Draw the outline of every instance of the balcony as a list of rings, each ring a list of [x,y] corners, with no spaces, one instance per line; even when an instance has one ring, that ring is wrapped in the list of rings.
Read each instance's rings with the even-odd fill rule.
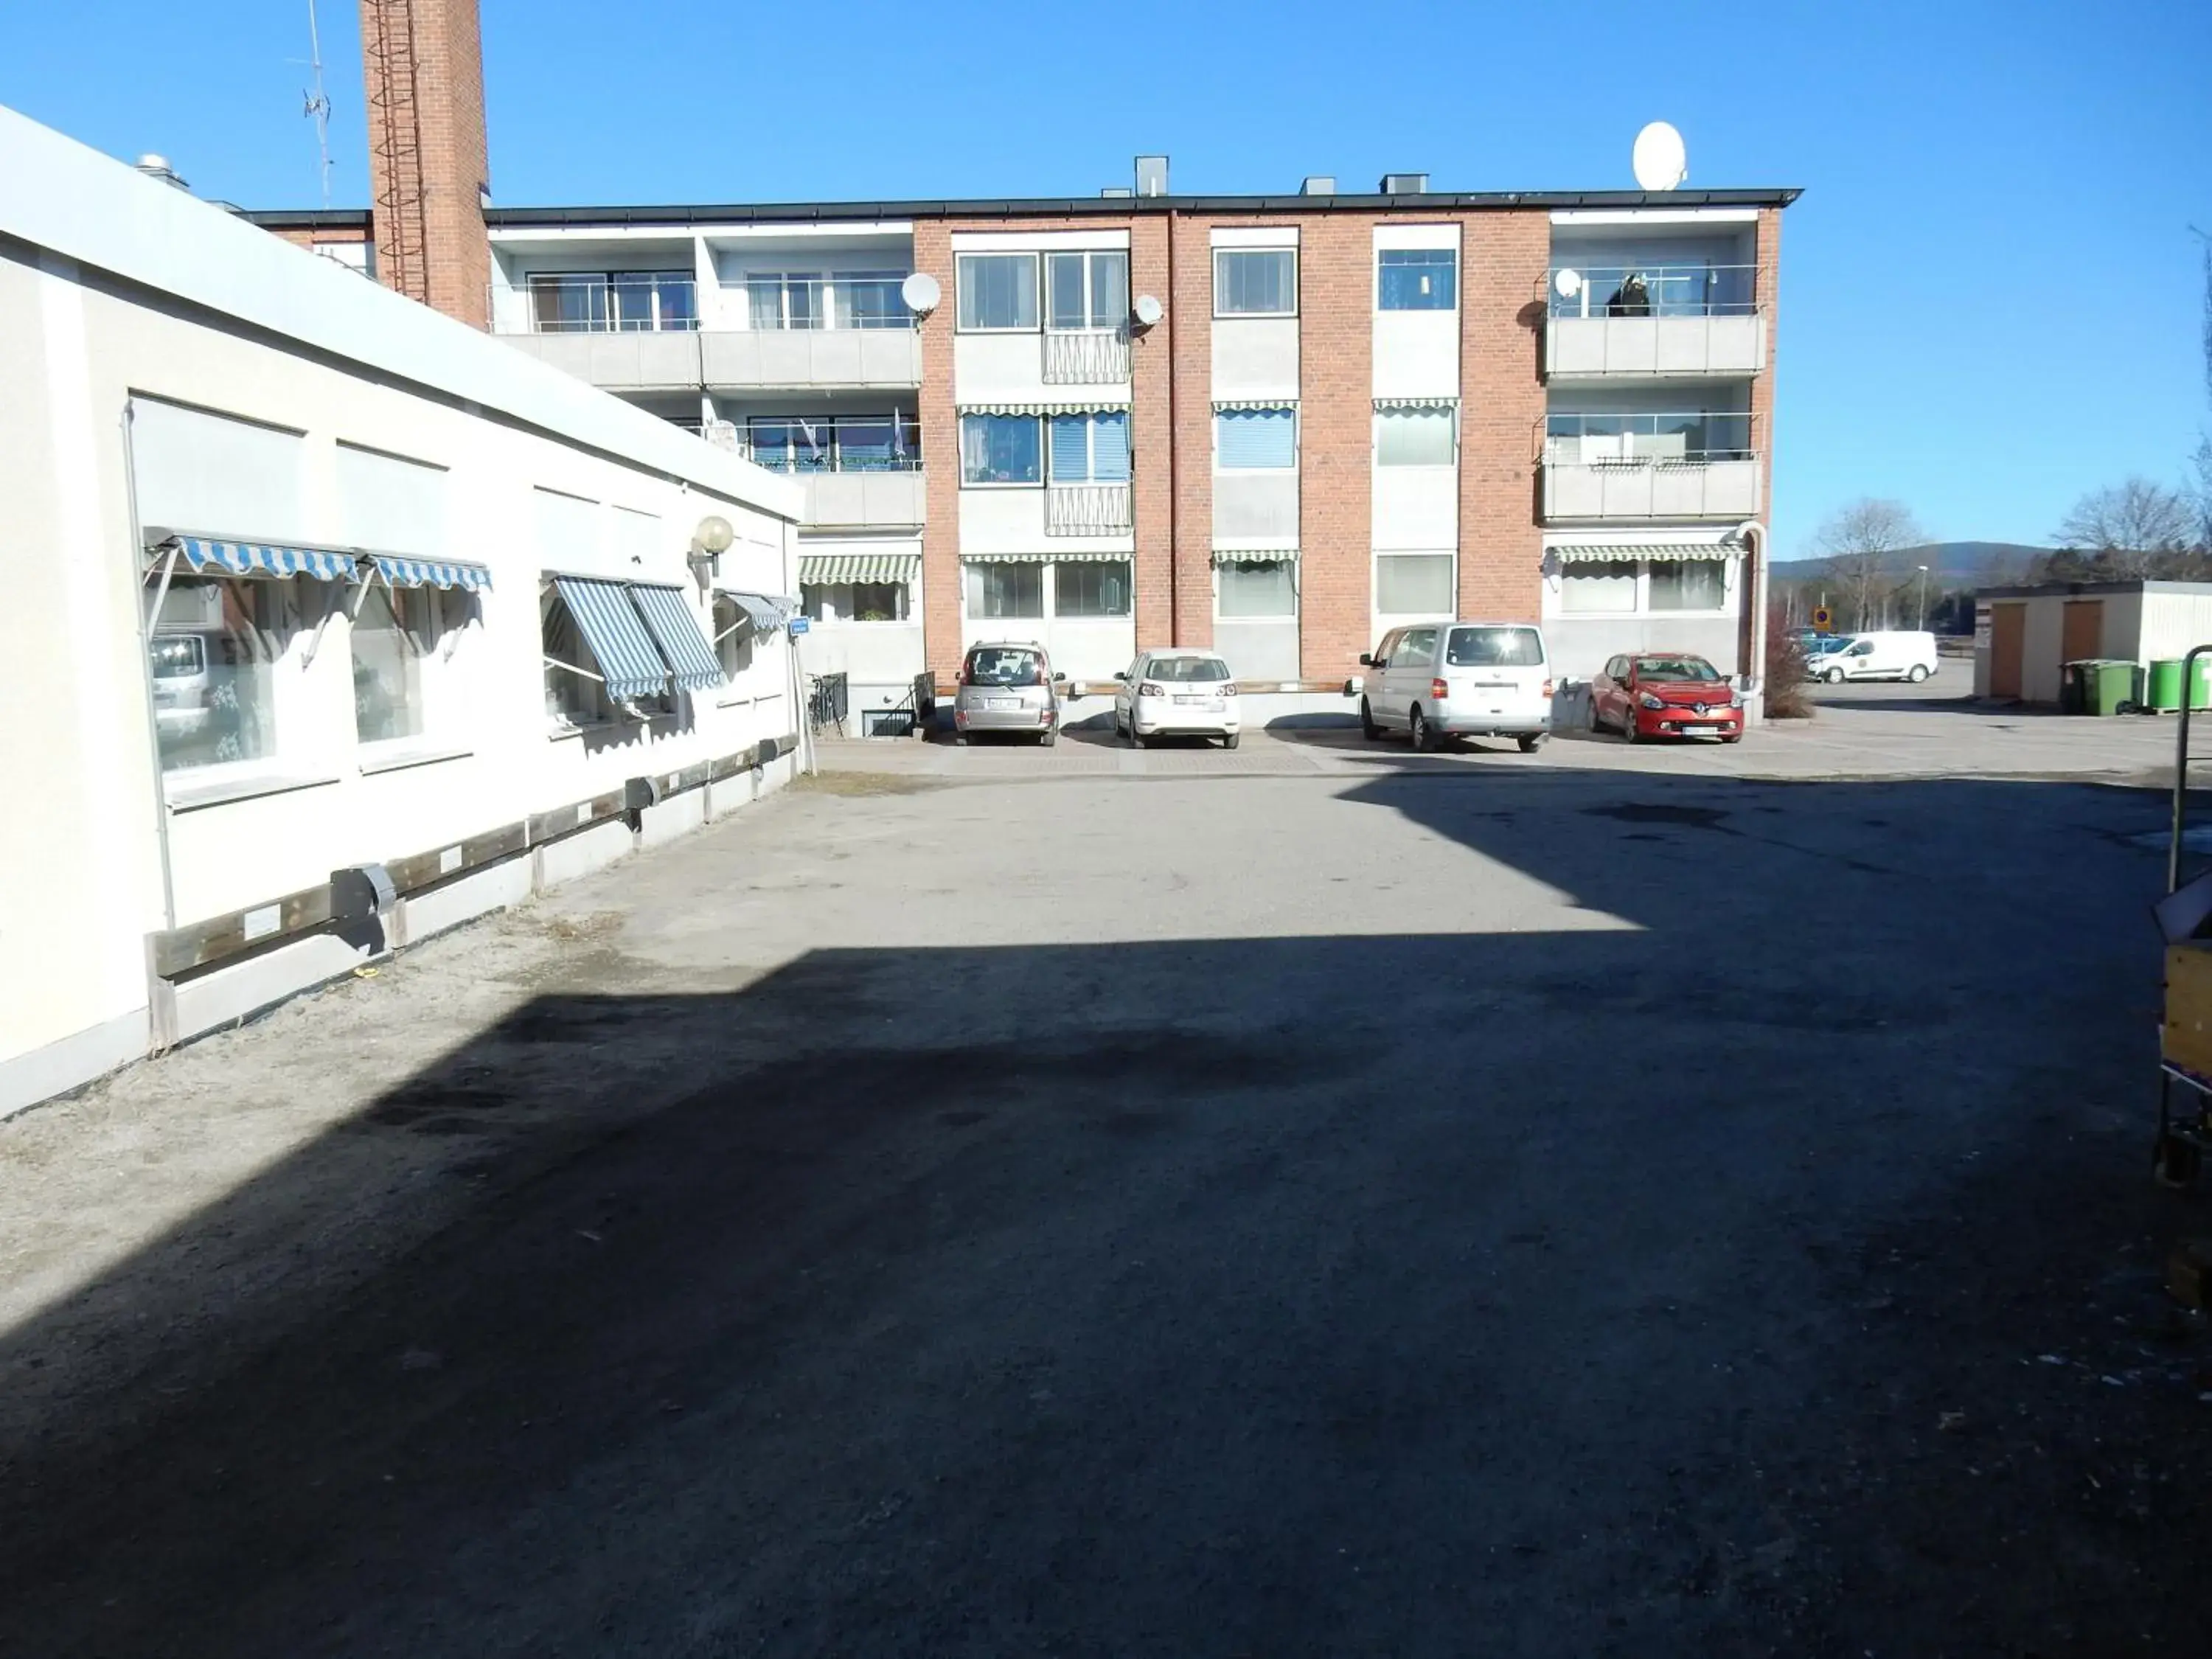
[[[1612,377],[1744,378],[1764,372],[1767,328],[1756,299],[1758,271],[1754,266],[1701,264],[1634,267],[1557,267],[1547,283],[1546,374],[1552,380]]]
[[[1551,416],[1541,449],[1543,514],[1547,522],[1673,520],[1740,520],[1757,516],[1761,509],[1762,461],[1752,441],[1753,416],[1740,413]]]
[[[1118,329],[1048,330],[1042,335],[1042,380],[1047,385],[1121,385],[1129,382],[1133,359],[1127,329]]]
[[[915,527],[925,522],[925,502],[917,426],[912,416],[841,416],[814,419],[757,419],[738,429],[739,451],[768,470],[798,477],[805,491],[805,523],[810,527]]]
[[[1131,534],[1133,522],[1131,484],[1121,483],[1048,485],[1045,494],[1045,532],[1047,535],[1095,537]]]

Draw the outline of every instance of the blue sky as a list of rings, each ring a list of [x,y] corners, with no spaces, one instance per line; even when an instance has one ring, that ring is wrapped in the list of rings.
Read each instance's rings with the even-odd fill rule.
[[[1862,494],[1903,500],[1936,538],[2040,541],[2078,494],[2136,471],[2177,483],[2198,429],[2212,424],[2198,333],[2203,270],[2191,224],[2212,232],[2212,6],[2204,0],[1827,0],[1826,3],[1522,6],[1408,1],[1349,15],[1340,6],[1158,3],[982,13],[854,0],[834,8],[613,8],[550,0],[484,0],[494,198],[504,204],[1071,194],[1127,181],[1134,152],[1168,152],[1178,191],[1286,191],[1311,171],[1364,184],[1388,169],[1428,170],[1438,189],[1626,187],[1630,140],[1645,120],[1670,118],[1686,134],[1692,185],[1802,185],[1784,226],[1774,529],[1784,557],[1805,550],[1823,514]],[[165,152],[200,193],[262,208],[319,204],[313,138],[301,112],[307,0],[80,0],[0,7],[0,100],[117,156]],[[338,204],[368,198],[357,21],[351,0],[321,0]]]

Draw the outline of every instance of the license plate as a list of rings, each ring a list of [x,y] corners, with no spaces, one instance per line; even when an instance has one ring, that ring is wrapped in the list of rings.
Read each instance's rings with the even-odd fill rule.
[[[1223,706],[1220,701],[1196,696],[1177,696],[1173,698],[1174,704],[1180,707],[1201,708],[1212,710],[1219,710]]]
[[[985,699],[985,708],[994,711],[1011,711],[1018,709],[1021,705],[1018,698],[1008,698],[992,697]]]

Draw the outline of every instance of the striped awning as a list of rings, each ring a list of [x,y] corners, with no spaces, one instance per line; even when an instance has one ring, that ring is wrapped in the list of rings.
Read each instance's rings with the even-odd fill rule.
[[[1217,547],[1212,550],[1211,559],[1214,565],[1256,565],[1297,562],[1299,556],[1297,548]]]
[[[719,595],[736,604],[750,620],[754,633],[760,635],[780,632],[798,611],[800,604],[797,599],[783,596],[771,596],[730,589],[717,589]]]
[[[1455,396],[1437,396],[1434,397],[1404,397],[1376,398],[1373,399],[1373,406],[1376,410],[1442,408],[1455,408],[1461,400]]]
[[[669,670],[623,582],[571,576],[553,577],[556,591],[574,617],[602,673],[608,696],[621,702],[664,694],[668,687]]]
[[[1741,543],[1732,540],[1722,541],[1555,544],[1547,548],[1547,554],[1562,563],[1629,561],[1727,560],[1741,556],[1746,550]]]
[[[416,560],[392,555],[374,554],[369,556],[376,574],[380,574],[393,587],[433,586],[441,589],[461,589],[471,592],[490,591],[492,585],[491,574],[485,566],[466,562]]]
[[[913,581],[919,574],[920,556],[911,553],[851,553],[841,554],[802,555],[799,561],[799,579],[803,584],[902,583]]]
[[[1051,551],[994,551],[964,552],[961,556],[964,563],[981,563],[1129,562],[1133,556],[1128,551],[1054,550]]]
[[[1278,398],[1216,398],[1212,401],[1212,407],[1216,412],[1272,410],[1297,408],[1299,399],[1294,394]]]
[[[173,550],[195,574],[212,568],[234,576],[307,577],[326,581],[353,580],[357,574],[356,555],[335,550],[220,540],[179,534],[156,543],[153,550],[156,561]]]
[[[630,596],[672,675],[674,684],[690,691],[722,684],[726,678],[716,655],[678,586],[637,584],[629,586]]]
[[[1128,398],[1091,398],[1062,402],[990,402],[961,403],[957,406],[960,415],[1042,416],[1095,412],[1126,411],[1132,407]]]

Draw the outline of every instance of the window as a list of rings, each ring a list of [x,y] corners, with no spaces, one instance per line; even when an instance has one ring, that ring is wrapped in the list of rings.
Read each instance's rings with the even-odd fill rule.
[[[1634,561],[1613,560],[1610,561],[1578,561],[1565,565],[1561,582],[1561,611],[1580,614],[1623,614],[1636,611],[1638,566]]]
[[[1044,617],[1042,565],[1036,563],[970,561],[964,564],[966,615],[972,619],[1041,619]]]
[[[1652,561],[1649,566],[1649,609],[1654,611],[1718,611],[1725,608],[1725,562],[1716,559]]]
[[[838,275],[831,291],[835,325],[845,329],[905,328],[914,320],[901,293],[903,274],[895,271],[867,271]]]
[[[165,773],[221,763],[265,760],[275,754],[275,663],[296,623],[297,581],[173,575],[153,629],[149,653],[160,763]]]
[[[1131,564],[1127,561],[1062,562],[1054,564],[1054,616],[1063,618],[1112,618],[1129,616],[1131,606]]]
[[[1433,665],[1437,630],[1434,628],[1409,629],[1406,632],[1393,656],[1393,661],[1402,665],[1419,666]]]
[[[1451,310],[1455,305],[1456,252],[1454,249],[1382,249],[1377,254],[1377,308],[1383,311]]]
[[[748,445],[751,457],[758,465],[779,471],[826,471],[834,470],[834,422],[829,418],[764,419],[757,417],[748,422]]]
[[[748,274],[745,279],[750,326],[756,330],[810,330],[823,327],[821,297],[823,284],[819,272],[759,272]]]
[[[1455,611],[1455,557],[1453,554],[1379,554],[1376,560],[1376,609],[1379,613],[1397,615],[1443,614]]]
[[[963,415],[961,419],[963,484],[1037,484],[1042,481],[1040,420],[1035,416]]]
[[[1256,562],[1226,562],[1218,571],[1218,615],[1224,619],[1289,618],[1297,616],[1297,596],[1294,561],[1284,559]]]
[[[613,719],[613,707],[606,695],[600,668],[568,606],[550,585],[541,597],[541,633],[546,714],[574,726],[603,723]]]
[[[1450,465],[1455,463],[1455,410],[1448,405],[1384,409],[1376,414],[1376,459],[1377,465]]]
[[[611,313],[617,329],[626,331],[690,331],[697,327],[695,278],[683,272],[615,272],[608,276]]]
[[[697,328],[695,278],[683,271],[617,271],[583,273],[534,273],[526,279],[534,328],[539,332],[689,331]]]
[[[1176,684],[1216,684],[1228,682],[1233,678],[1224,659],[1209,653],[1180,653],[1154,655],[1143,661],[1139,678]]]
[[[360,596],[351,632],[352,663],[356,738],[364,744],[422,736],[425,730],[424,665],[434,659],[445,625],[444,594],[433,586],[395,588],[372,575]]]
[[[1119,410],[1052,416],[1049,419],[1051,479],[1056,483],[1127,483],[1131,477],[1127,415]]]
[[[1297,249],[1217,249],[1214,253],[1214,313],[1217,317],[1247,316],[1290,317],[1297,313]]]
[[[903,582],[802,583],[800,595],[803,612],[811,620],[822,623],[857,622],[902,622],[908,619],[908,586]]]
[[[1128,256],[1125,251],[1053,253],[1046,257],[1049,327],[1057,330],[1120,328],[1128,318]]]
[[[1037,328],[1037,256],[1034,253],[962,254],[957,258],[957,325],[961,331],[1032,331]]]
[[[919,428],[914,416],[902,415],[777,417],[751,416],[746,427],[745,452],[757,465],[780,471],[875,471],[910,470],[919,465]]]
[[[1297,465],[1297,417],[1295,410],[1287,408],[1218,410],[1215,416],[1216,464],[1219,470],[1285,470]]]
[[[727,680],[733,682],[753,665],[755,629],[751,617],[733,599],[718,594],[712,607],[711,617],[716,655]]]

